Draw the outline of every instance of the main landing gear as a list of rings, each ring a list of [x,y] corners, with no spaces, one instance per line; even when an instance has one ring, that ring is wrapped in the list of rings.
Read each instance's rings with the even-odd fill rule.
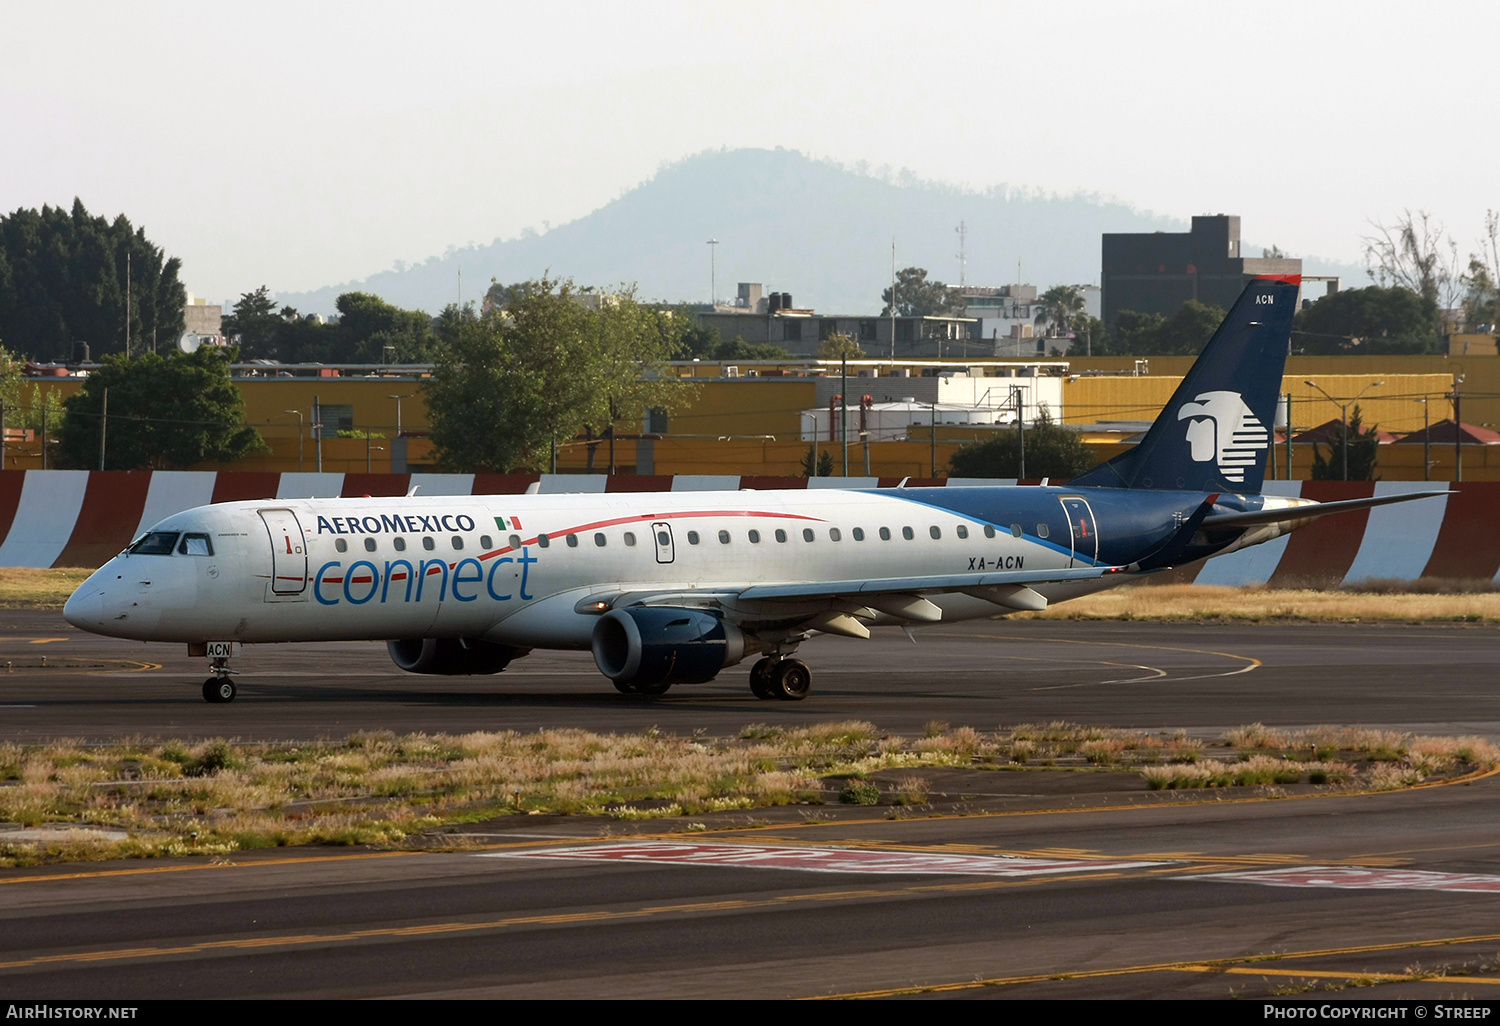
[[[796,701],[804,699],[810,691],[811,673],[807,665],[799,660],[779,657],[765,657],[755,663],[750,672],[750,687],[756,697],[764,700],[779,699]]]
[[[211,671],[213,675],[204,682],[202,691],[205,701],[212,703],[225,703],[233,701],[237,692],[236,687],[229,675],[235,672],[228,667],[228,658],[216,657],[211,660]]]

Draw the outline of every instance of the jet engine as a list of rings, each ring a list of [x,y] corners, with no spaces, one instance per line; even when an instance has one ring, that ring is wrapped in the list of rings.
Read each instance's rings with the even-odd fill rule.
[[[529,650],[495,643],[476,638],[419,638],[387,641],[388,651],[394,663],[404,671],[425,674],[454,675],[494,674],[504,670],[510,661],[526,654]]]
[[[713,679],[721,670],[740,661],[747,653],[746,637],[738,627],[707,611],[679,608],[640,606],[612,610],[601,617],[592,634],[592,651],[599,670],[618,684],[641,691],[657,691],[678,683],[701,683]]]

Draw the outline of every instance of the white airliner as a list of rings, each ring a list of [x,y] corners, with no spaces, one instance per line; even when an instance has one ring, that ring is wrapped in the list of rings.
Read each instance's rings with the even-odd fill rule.
[[[1331,503],[1259,495],[1298,288],[1296,277],[1267,276],[1251,282],[1155,424],[1135,449],[1060,487],[985,487],[281,500],[208,505],[167,517],[89,578],[67,602],[63,615],[78,628],[116,637],[184,644],[212,662],[202,693],[209,702],[230,702],[237,692],[227,662],[239,643],[385,639],[396,666],[413,673],[493,674],[534,648],[591,649],[598,667],[621,692],[660,694],[675,684],[702,683],[751,655],[750,688],[760,698],[802,699],[810,690],[811,670],[793,655],[802,641],[819,632],[867,639],[871,628],[957,621],[1038,608],[1156,571],[1269,540],[1317,516],[1440,492]]]

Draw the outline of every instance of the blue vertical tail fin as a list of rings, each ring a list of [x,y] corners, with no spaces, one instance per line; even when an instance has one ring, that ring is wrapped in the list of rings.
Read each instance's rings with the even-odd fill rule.
[[[1300,285],[1300,275],[1263,275],[1250,281],[1142,441],[1133,449],[1069,481],[1070,486],[1204,491],[1256,494],[1262,486]]]

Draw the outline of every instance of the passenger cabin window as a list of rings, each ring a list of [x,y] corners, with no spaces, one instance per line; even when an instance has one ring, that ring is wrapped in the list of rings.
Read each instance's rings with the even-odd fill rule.
[[[550,537],[544,533],[538,535],[537,540],[537,546],[543,549],[550,547]],[[484,541],[485,548],[488,548],[490,543],[487,538]]]
[[[937,526],[930,526],[929,531],[930,537],[936,540],[941,538],[941,529]]]
[[[753,544],[758,544],[760,541],[760,534],[758,530],[752,529],[748,531],[748,539]]]
[[[968,539],[968,529],[966,525],[959,524],[956,528],[956,534],[959,539]]]
[[[518,549],[522,547],[522,540],[520,536],[516,534],[511,534],[508,539],[509,546],[513,549]]]
[[[914,540],[914,530],[908,526],[902,528],[902,535],[905,540]]]
[[[1021,538],[1023,535],[1023,531],[1020,524],[1011,524],[1010,529],[1011,535],[1016,538]]]
[[[829,528],[829,539],[836,542],[841,540],[841,531],[837,528]]]
[[[487,550],[493,547],[493,538],[487,534],[480,537],[480,545],[482,549]],[[541,540],[539,537],[539,544]]]
[[[424,550],[430,551],[435,550],[435,539],[430,536],[424,536],[422,542]]]
[[[996,537],[996,528],[992,525],[986,524],[983,530],[985,538],[992,538]]]
[[[364,540],[364,548],[369,552],[375,552],[377,549],[377,545],[376,540],[372,537],[366,537]]]
[[[187,534],[183,536],[182,541],[178,549],[179,553],[186,555],[207,556],[213,556],[213,550],[208,534]]]
[[[881,540],[886,541],[891,540],[891,533],[889,528],[885,527],[881,527],[879,530],[879,536]]]
[[[568,547],[578,547],[578,539],[576,534],[568,534],[566,537],[566,543]]]
[[[624,533],[623,538],[625,545],[632,547],[636,545],[637,541],[635,534],[628,531]]]
[[[781,529],[777,529],[775,532],[775,538],[778,543],[785,543],[787,540],[787,535],[785,531]]]
[[[815,534],[813,530],[809,528],[805,528],[802,532],[802,535],[805,542],[813,542],[815,539]]]
[[[700,540],[698,532],[694,531],[688,531],[687,538],[690,545],[698,545]],[[661,542],[664,545],[668,544],[669,540]]]
[[[127,551],[132,554],[145,555],[171,555],[179,540],[179,532],[150,532],[130,546]]]
[[[594,541],[597,547],[604,547],[607,541],[606,534],[599,532],[594,534]]]
[[[1038,537],[1045,539],[1050,537],[1050,530],[1047,524],[1043,523],[1038,524],[1037,533]]]
[[[464,547],[464,542],[462,536],[452,536],[451,543],[454,550],[462,550]]]
[[[718,539],[721,544],[729,544],[731,539],[730,534],[727,530],[720,530],[718,533]]]
[[[865,533],[863,528],[857,527],[852,529],[852,536],[855,541],[863,541],[865,537]]]
[[[404,551],[406,548],[406,540],[402,537],[393,537],[392,544],[395,551]]]
[[[335,541],[335,547],[336,551],[341,553],[346,552],[348,547],[346,539],[342,538],[337,538]]]
[[[667,547],[671,545],[671,535],[666,531],[661,531],[656,535],[658,544],[664,547]]]

